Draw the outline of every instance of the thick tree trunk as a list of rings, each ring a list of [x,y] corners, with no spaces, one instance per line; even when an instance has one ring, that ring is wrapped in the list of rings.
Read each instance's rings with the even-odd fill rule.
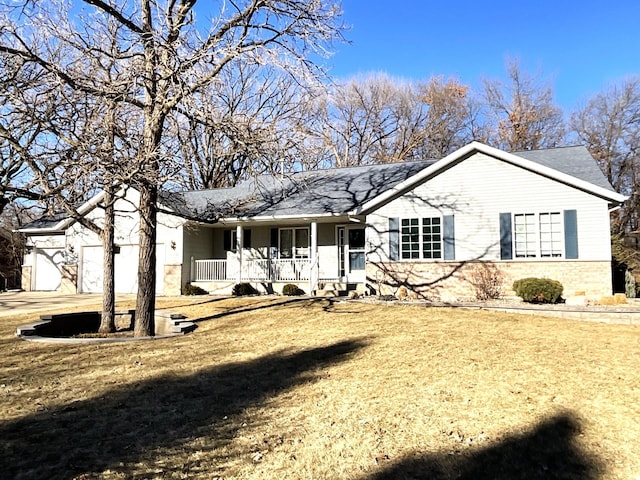
[[[115,331],[115,286],[114,279],[115,275],[114,254],[114,219],[113,188],[109,185],[105,190],[105,219],[102,234],[103,252],[103,265],[104,269],[103,276],[103,303],[101,321],[99,329],[99,333],[111,333]]]
[[[140,235],[138,275],[138,287],[135,318],[134,336],[153,336],[155,332],[155,319],[156,273],[156,235],[157,213],[157,199],[158,189],[157,185],[148,184],[140,185],[140,202],[139,206],[140,222]]]

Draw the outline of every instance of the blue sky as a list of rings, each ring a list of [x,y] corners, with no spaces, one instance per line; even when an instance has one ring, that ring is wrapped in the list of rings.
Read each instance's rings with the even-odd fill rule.
[[[383,71],[393,76],[419,80],[436,75],[453,76],[477,90],[483,78],[505,78],[505,60],[510,57],[519,58],[523,70],[531,73],[540,72],[550,81],[555,93],[555,102],[569,112],[610,84],[621,80],[626,76],[640,74],[640,0],[579,1],[573,0],[494,1],[398,0],[343,0],[344,22],[352,27],[345,34],[352,44],[337,44],[335,55],[326,61],[333,76],[343,78],[366,72]]]

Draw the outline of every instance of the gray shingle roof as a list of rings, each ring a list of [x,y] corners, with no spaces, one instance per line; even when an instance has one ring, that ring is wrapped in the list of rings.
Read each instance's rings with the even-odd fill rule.
[[[282,177],[265,175],[244,182],[233,188],[172,193],[162,192],[160,201],[179,215],[189,219],[207,222],[215,222],[221,218],[244,217],[271,217],[337,215],[347,214],[437,162],[430,160],[426,161],[387,164],[301,172]],[[581,146],[532,151],[512,152],[516,155],[561,172],[613,192],[615,192],[586,148]],[[22,227],[26,229],[53,227],[66,216],[62,214],[51,217],[45,217]]]
[[[46,229],[53,228],[59,223],[63,220],[69,218],[68,214],[64,213],[55,213],[57,214],[42,217],[33,221],[29,222],[21,227],[19,230],[40,229]]]
[[[547,167],[551,168],[611,191],[615,191],[585,146],[572,146],[549,149],[530,151],[513,152],[514,154],[526,159],[533,161]]]
[[[164,201],[180,214],[189,218],[212,222],[221,217],[236,217],[318,215],[334,214],[339,215],[345,214],[382,193],[434,163],[433,161],[420,161],[302,172],[282,177],[266,175],[244,182],[233,188],[174,193],[164,197]]]
[[[164,198],[180,214],[189,218],[212,222],[222,217],[290,216],[299,215],[347,214],[436,162],[430,161],[398,163],[302,172],[282,178],[266,175],[240,184],[234,188],[183,192]],[[613,189],[586,148],[581,146],[532,151],[514,152],[518,156],[609,190]]]

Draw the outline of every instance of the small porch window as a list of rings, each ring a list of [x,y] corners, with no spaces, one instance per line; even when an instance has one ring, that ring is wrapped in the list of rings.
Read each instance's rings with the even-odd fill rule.
[[[279,258],[284,259],[288,259],[309,258],[309,228],[305,227],[298,228],[288,228],[280,229],[279,234]]]
[[[223,244],[224,242],[224,250],[227,251],[235,252],[237,244],[237,232],[234,228],[233,230],[225,230],[224,233]],[[245,228],[243,231],[243,248],[251,248],[251,229]]]

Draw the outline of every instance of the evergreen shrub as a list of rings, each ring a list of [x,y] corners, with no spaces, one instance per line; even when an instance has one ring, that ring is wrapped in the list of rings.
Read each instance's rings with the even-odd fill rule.
[[[183,289],[183,295],[189,295],[187,296],[196,295],[207,295],[208,293],[207,291],[200,287],[195,285],[190,284],[186,284]]]
[[[557,303],[561,301],[561,297],[563,290],[563,285],[558,281],[545,278],[537,278],[531,277],[517,280],[513,284],[513,289],[517,295],[521,297],[525,302],[534,303]]]
[[[292,284],[285,284],[282,290],[282,294],[286,296],[296,296],[303,295],[305,294],[304,290],[303,290],[296,285]]]
[[[232,292],[234,296],[244,296],[255,295],[259,294],[258,290],[249,283],[240,283],[235,285],[234,286]]]

